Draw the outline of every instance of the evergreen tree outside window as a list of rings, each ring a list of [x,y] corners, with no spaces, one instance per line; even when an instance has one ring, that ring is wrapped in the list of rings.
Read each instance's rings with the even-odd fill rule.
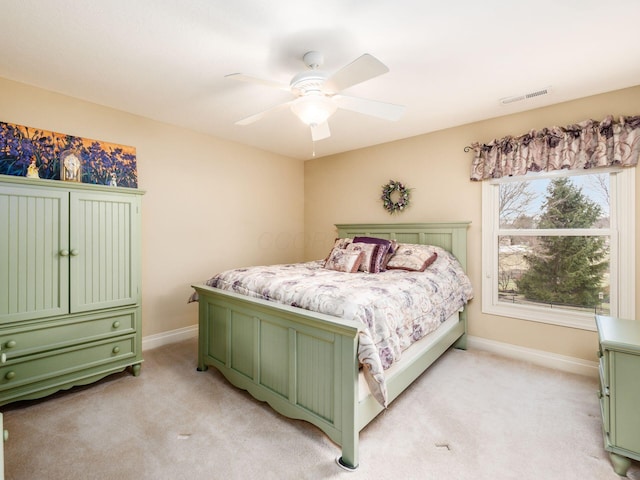
[[[635,312],[635,273],[633,265],[634,231],[634,169],[592,169],[585,171],[562,171],[505,178],[483,182],[483,312],[586,329],[595,329],[594,313],[634,318]]]
[[[524,255],[523,259],[528,265],[528,269],[516,283],[517,290],[526,300],[560,306],[593,309],[598,313],[609,313],[608,308],[603,302],[603,291],[608,288],[605,278],[609,266],[607,242],[608,236],[543,236],[535,249]],[[609,220],[601,217],[603,208],[583,193],[582,189],[565,176],[551,181],[547,189],[548,193],[538,223],[539,229],[574,228],[592,228],[600,221]]]

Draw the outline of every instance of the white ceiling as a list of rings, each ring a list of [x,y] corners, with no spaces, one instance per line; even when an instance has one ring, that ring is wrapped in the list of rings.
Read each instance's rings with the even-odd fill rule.
[[[0,0],[0,76],[132,113],[300,159],[323,156],[640,84],[640,0],[447,0],[315,0]],[[288,84],[293,75],[305,69],[301,56],[309,50],[321,51],[325,58],[324,71],[335,71],[367,52],[389,66],[390,72],[345,90],[346,94],[407,106],[400,121],[391,122],[340,109],[330,120],[331,138],[313,143],[308,129],[286,108],[245,127],[233,122],[292,98],[290,92],[224,78],[227,74],[240,72]],[[551,86],[551,94],[504,106],[498,100]],[[626,114],[640,114],[640,104]]]

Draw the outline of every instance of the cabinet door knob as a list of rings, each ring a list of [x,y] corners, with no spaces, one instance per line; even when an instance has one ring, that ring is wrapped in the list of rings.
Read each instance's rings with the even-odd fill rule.
[[[70,255],[72,256],[76,256],[80,253],[79,252],[77,249],[73,249],[70,251]]]
[[[11,379],[15,378],[16,374],[14,371],[10,371],[6,373],[5,377],[7,380],[11,380]]]
[[[114,321],[112,326],[116,329],[120,327],[120,322],[118,321]]]
[[[59,254],[60,254],[60,256],[64,257],[69,256],[70,252],[68,250],[64,249],[62,250],[61,250]]]
[[[11,340],[6,343],[6,348],[15,348],[17,346],[17,342],[13,340]]]
[[[5,442],[8,441],[9,437],[9,433],[7,429],[3,430],[3,439]]]
[[[116,354],[120,352],[120,348],[117,346],[113,348],[112,351],[115,355]]]

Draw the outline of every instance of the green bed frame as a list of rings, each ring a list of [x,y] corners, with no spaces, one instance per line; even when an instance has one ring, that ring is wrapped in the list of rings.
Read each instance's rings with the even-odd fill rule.
[[[357,358],[359,322],[344,319],[220,290],[203,285],[192,285],[199,295],[199,337],[198,370],[205,371],[209,365],[215,367],[234,385],[249,392],[256,399],[266,402],[276,411],[287,417],[308,421],[319,428],[343,449],[337,463],[349,470],[355,470],[359,464],[358,453],[359,432],[384,409],[370,394],[359,400],[358,362]],[[469,222],[452,223],[380,224],[336,224],[339,238],[363,235],[396,240],[402,243],[430,244],[442,247],[454,254],[466,270],[466,241]],[[454,328],[427,349],[407,362],[399,362],[392,377],[387,379],[388,401],[392,401],[451,346],[466,349],[466,310],[462,310]]]

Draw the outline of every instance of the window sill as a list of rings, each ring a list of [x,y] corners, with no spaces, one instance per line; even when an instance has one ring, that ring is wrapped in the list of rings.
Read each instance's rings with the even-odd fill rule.
[[[483,306],[483,313],[536,322],[571,328],[586,330],[591,331],[596,331],[595,318],[595,313],[585,313],[553,310],[553,308],[539,307],[532,306],[528,307],[519,306],[515,307],[504,304],[495,304],[488,307]]]

